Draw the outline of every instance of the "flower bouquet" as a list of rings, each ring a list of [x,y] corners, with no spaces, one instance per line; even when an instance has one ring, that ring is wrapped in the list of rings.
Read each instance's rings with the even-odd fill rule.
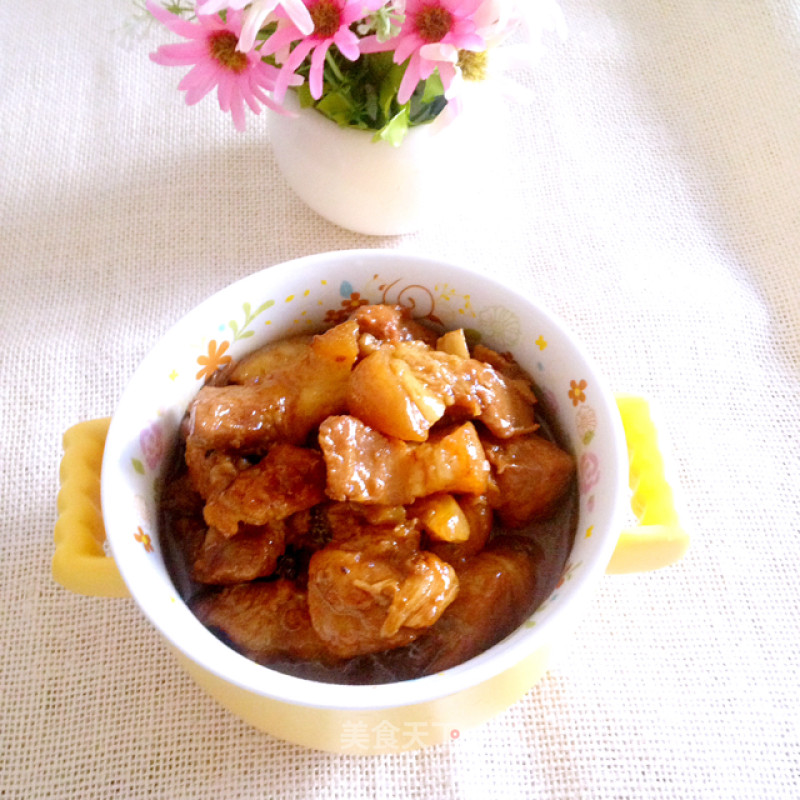
[[[197,103],[215,88],[221,110],[231,114],[236,129],[244,130],[247,109],[258,115],[264,106],[282,115],[294,115],[293,107],[312,108],[339,125],[372,132],[372,138],[400,145],[410,129],[433,121],[448,107],[458,112],[466,83],[486,78],[492,68],[493,54],[507,49],[505,61],[531,63],[538,54],[537,45],[543,31],[560,27],[560,15],[554,0],[195,0],[147,0],[146,8],[155,19],[186,41],[161,46],[151,57],[158,65],[192,67],[178,85],[189,105]],[[514,34],[524,41],[500,48]],[[295,93],[297,103],[286,104],[288,93]]]

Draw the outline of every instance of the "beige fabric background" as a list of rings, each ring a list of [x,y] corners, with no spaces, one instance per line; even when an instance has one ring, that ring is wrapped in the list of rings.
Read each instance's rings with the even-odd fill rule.
[[[0,428],[0,796],[4,800],[142,798],[475,798],[787,798],[800,796],[800,637],[798,633],[800,538],[800,6],[789,0],[563,0],[569,37],[549,40],[538,70],[524,79],[536,100],[501,113],[491,149],[462,165],[474,189],[470,198],[454,197],[442,184],[442,209],[419,234],[381,240],[352,234],[313,215],[288,191],[273,163],[266,120],[253,120],[240,136],[209,100],[188,110],[175,90],[181,71],[157,68],[146,57],[163,37],[125,35],[132,8],[126,0],[5,1],[0,6],[0,361],[2,417]],[[61,432],[76,421],[110,413],[139,360],[174,320],[221,286],[256,270],[305,253],[353,247],[385,247],[430,254],[500,273],[566,318],[618,389],[645,392],[659,403],[675,453],[693,546],[683,563],[655,574],[605,578],[586,619],[546,679],[503,716],[443,747],[373,759],[308,752],[249,729],[209,700],[179,669],[131,601],[74,597],[51,582],[50,567]]]

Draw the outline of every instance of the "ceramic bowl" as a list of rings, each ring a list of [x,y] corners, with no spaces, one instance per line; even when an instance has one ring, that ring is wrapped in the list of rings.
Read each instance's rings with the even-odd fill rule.
[[[270,141],[277,165],[290,187],[313,210],[331,222],[355,232],[371,235],[397,235],[416,231],[428,219],[435,217],[445,174],[449,183],[468,156],[464,149],[471,143],[465,140],[463,120],[455,120],[450,112],[444,112],[431,123],[412,128],[399,148],[385,141],[373,141],[373,132],[339,126],[314,109],[301,109],[293,93],[288,93],[285,104],[296,116],[269,115]]]
[[[104,528],[114,561],[130,594],[194,679],[228,709],[256,727],[288,741],[324,750],[361,753],[393,751],[439,743],[503,710],[525,693],[545,671],[550,648],[571,631],[605,570],[617,542],[628,483],[627,445],[615,399],[582,345],[563,323],[532,299],[484,274],[451,264],[391,251],[368,250],[332,252],[303,258],[255,273],[225,288],[187,314],[164,335],[141,364],[122,395],[107,433],[100,480]],[[167,457],[188,404],[215,368],[279,337],[318,330],[342,319],[362,301],[408,305],[416,315],[450,328],[465,328],[497,351],[511,351],[534,378],[547,411],[555,418],[578,465],[579,511],[575,541],[557,588],[516,631],[482,654],[445,672],[403,682],[364,686],[322,684],[282,674],[246,659],[213,635],[195,617],[177,593],[163,560],[157,522],[156,496]]]

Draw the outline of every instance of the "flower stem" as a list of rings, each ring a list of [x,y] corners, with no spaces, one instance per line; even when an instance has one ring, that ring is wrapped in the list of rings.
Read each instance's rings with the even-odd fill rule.
[[[344,81],[344,77],[334,59],[329,49],[326,53],[326,62],[332,72],[334,76],[340,83]]]

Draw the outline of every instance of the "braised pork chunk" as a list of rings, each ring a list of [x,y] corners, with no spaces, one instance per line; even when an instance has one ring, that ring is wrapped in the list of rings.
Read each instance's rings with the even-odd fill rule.
[[[457,572],[460,589],[458,596],[443,615],[439,623],[430,633],[435,642],[435,657],[427,666],[426,672],[438,672],[461,663],[478,654],[513,631],[530,612],[530,597],[535,593],[537,578],[537,563],[543,556],[533,541],[519,537],[500,536],[481,551],[458,566]]]
[[[326,465],[328,493],[332,499],[384,505],[401,505],[412,502],[417,498],[439,492],[484,493],[488,485],[489,466],[474,426],[468,423],[418,444],[384,436],[351,415],[328,418],[320,427],[319,439]]]
[[[346,657],[384,650],[407,644],[438,619],[457,594],[458,581],[454,570],[433,554],[418,550],[419,535],[406,525],[375,527],[363,534],[333,542],[312,556],[309,568],[308,585],[309,605],[313,626],[335,655]]]
[[[198,597],[191,604],[192,610],[205,625],[222,633],[241,652],[256,661],[263,663],[285,659],[330,661],[332,657],[328,648],[318,635],[311,623],[306,593],[292,581],[280,579],[270,582],[243,583]]]
[[[492,477],[497,489],[490,496],[490,500],[504,525],[511,528],[521,528],[533,521],[550,516],[571,485],[575,472],[574,459],[549,440],[535,434],[506,440],[494,440],[486,436],[482,441],[486,455],[492,469]]]
[[[282,522],[259,526],[246,526],[235,537],[227,537],[213,527],[208,528],[202,545],[193,564],[192,574],[195,580],[201,583],[217,585],[225,585],[241,583],[271,575],[275,572],[278,560],[283,555],[285,548],[285,528]]]
[[[319,335],[304,334],[267,344],[212,376],[188,407],[174,468],[161,495],[162,524],[174,580],[200,621],[247,657],[277,669],[327,681],[370,682],[407,679],[442,670],[476,656],[516,628],[553,587],[563,567],[573,533],[574,515],[564,509],[575,500],[573,457],[544,435],[531,380],[510,356],[479,345],[471,348],[463,330],[434,333],[398,306],[363,305],[348,320]]]
[[[209,526],[214,526],[225,536],[229,537],[237,535],[240,523],[251,525],[264,525],[282,520],[295,513],[311,507],[325,499],[326,474],[323,459],[317,451],[288,444],[280,444],[274,446],[258,463],[238,473],[237,477],[223,490],[209,497],[203,511],[204,517]]]

